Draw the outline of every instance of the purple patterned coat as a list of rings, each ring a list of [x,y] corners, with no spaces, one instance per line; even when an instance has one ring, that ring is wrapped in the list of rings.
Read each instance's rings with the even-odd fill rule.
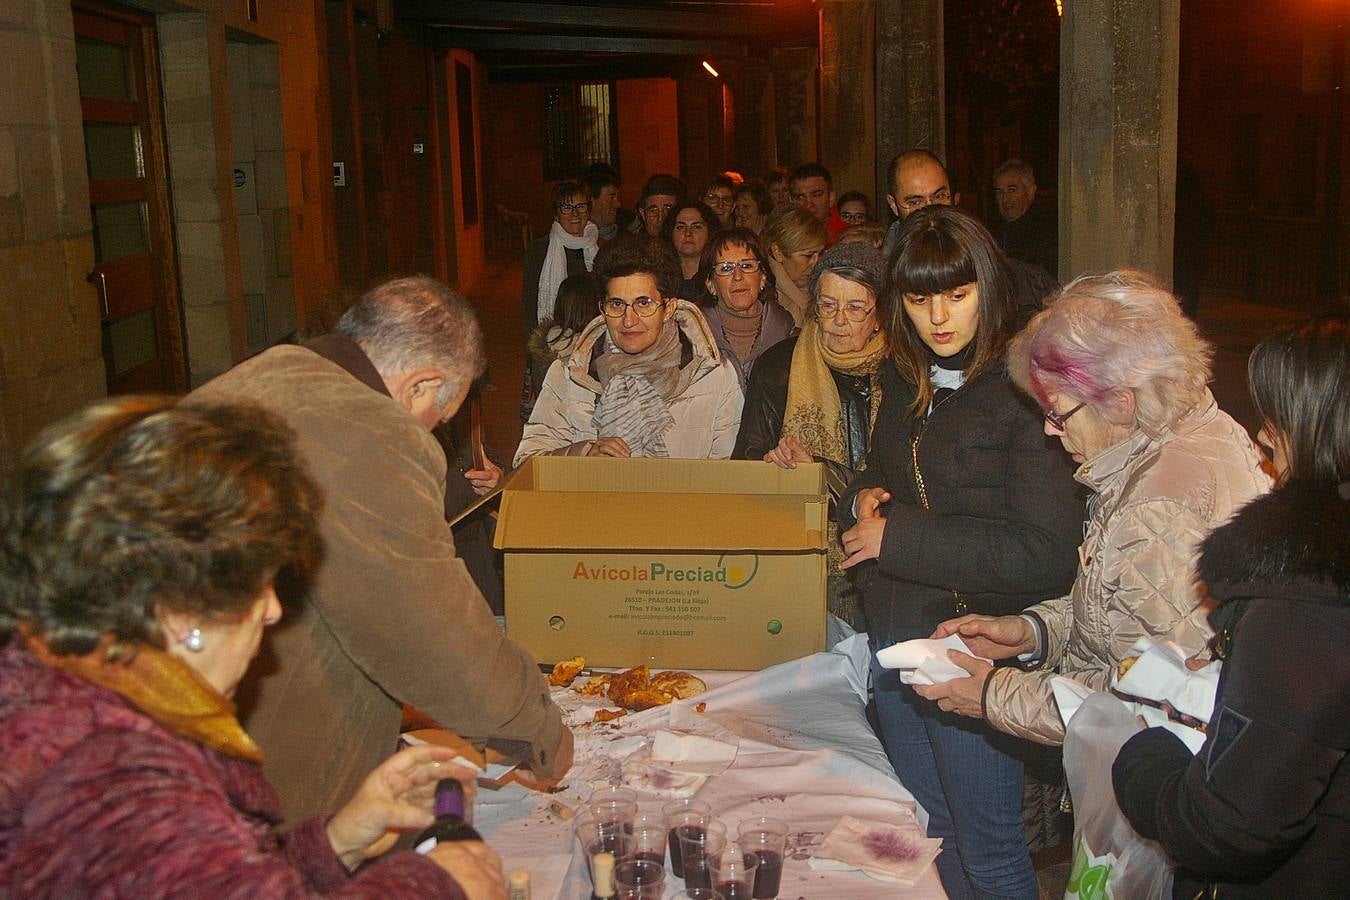
[[[350,877],[329,846],[322,818],[312,818],[280,837],[272,829],[281,818],[278,797],[254,764],[217,753],[164,728],[111,691],[42,664],[14,639],[0,650],[0,897],[47,898],[96,897],[295,898],[316,896],[465,898],[455,881],[435,864],[410,852],[394,853]]]

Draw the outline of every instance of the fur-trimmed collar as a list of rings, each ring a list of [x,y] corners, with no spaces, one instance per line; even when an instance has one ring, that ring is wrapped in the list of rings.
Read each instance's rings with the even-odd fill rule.
[[[1249,503],[1228,523],[1216,529],[1203,542],[1197,568],[1199,577],[1208,585],[1211,595],[1220,602],[1260,593],[1344,604],[1350,587],[1350,485],[1342,485],[1339,489],[1288,483]],[[1289,585],[1293,590],[1281,590],[1280,585]]]

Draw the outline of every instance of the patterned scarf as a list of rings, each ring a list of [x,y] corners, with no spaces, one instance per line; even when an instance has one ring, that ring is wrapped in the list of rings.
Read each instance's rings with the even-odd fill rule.
[[[625,353],[606,337],[606,349],[594,362],[601,389],[595,408],[593,420],[597,436],[623,438],[635,457],[668,457],[663,435],[674,423],[668,404],[685,391],[697,367],[692,364],[680,369],[681,348],[678,323],[673,318],[661,325],[661,332],[652,346],[638,354]]]
[[[837,354],[825,348],[819,324],[812,318],[804,327],[793,351],[782,435],[795,437],[815,456],[849,466],[848,449],[838,388],[830,370],[853,376],[868,376],[871,383],[869,418],[869,428],[875,421],[881,394],[877,372],[888,351],[884,332],[874,332],[860,351]]]
[[[25,634],[27,646],[34,657],[50,667],[70,674],[118,694],[142,712],[171,731],[225,755],[263,765],[262,751],[242,728],[235,715],[235,707],[186,664],[171,654],[146,645],[138,645],[132,658],[109,658],[115,639],[110,635],[104,637],[93,651],[81,656],[55,654],[38,638]]]

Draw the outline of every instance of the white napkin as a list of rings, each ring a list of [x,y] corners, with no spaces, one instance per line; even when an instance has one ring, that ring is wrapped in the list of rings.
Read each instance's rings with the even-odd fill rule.
[[[643,748],[632,755],[624,762],[622,768],[624,785],[643,794],[672,799],[680,799],[694,796],[709,779],[711,775],[674,769],[667,763],[652,760],[648,748]]]
[[[861,820],[845,815],[816,849],[808,862],[812,868],[826,870],[858,870],[875,879],[912,887],[940,852],[941,839],[924,837],[916,823],[901,825]]]
[[[727,769],[735,760],[738,750],[738,742],[732,743],[697,734],[676,732],[662,729],[654,733],[651,754],[652,760],[677,770],[712,775],[719,774]]]
[[[1184,650],[1171,642],[1142,637],[1133,646],[1138,658],[1125,676],[1117,681],[1114,687],[1123,693],[1148,699],[1167,702],[1178,711],[1208,723],[1213,713],[1221,667],[1220,661],[1214,660],[1198,671],[1191,671],[1184,665],[1187,657]]]
[[[900,670],[899,678],[904,684],[931,685],[969,676],[969,672],[949,660],[947,656],[947,650],[957,650],[976,657],[960,636],[955,634],[943,639],[915,639],[894,644],[877,652],[877,660],[885,668]]]

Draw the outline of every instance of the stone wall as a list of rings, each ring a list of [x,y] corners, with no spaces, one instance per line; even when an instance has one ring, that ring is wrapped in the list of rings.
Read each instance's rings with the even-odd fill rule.
[[[71,12],[68,0],[27,0],[0,4],[0,57],[7,61],[6,85],[0,93],[0,470],[13,463],[20,448],[43,426],[107,392],[96,291],[85,279],[94,264],[87,179]]]

